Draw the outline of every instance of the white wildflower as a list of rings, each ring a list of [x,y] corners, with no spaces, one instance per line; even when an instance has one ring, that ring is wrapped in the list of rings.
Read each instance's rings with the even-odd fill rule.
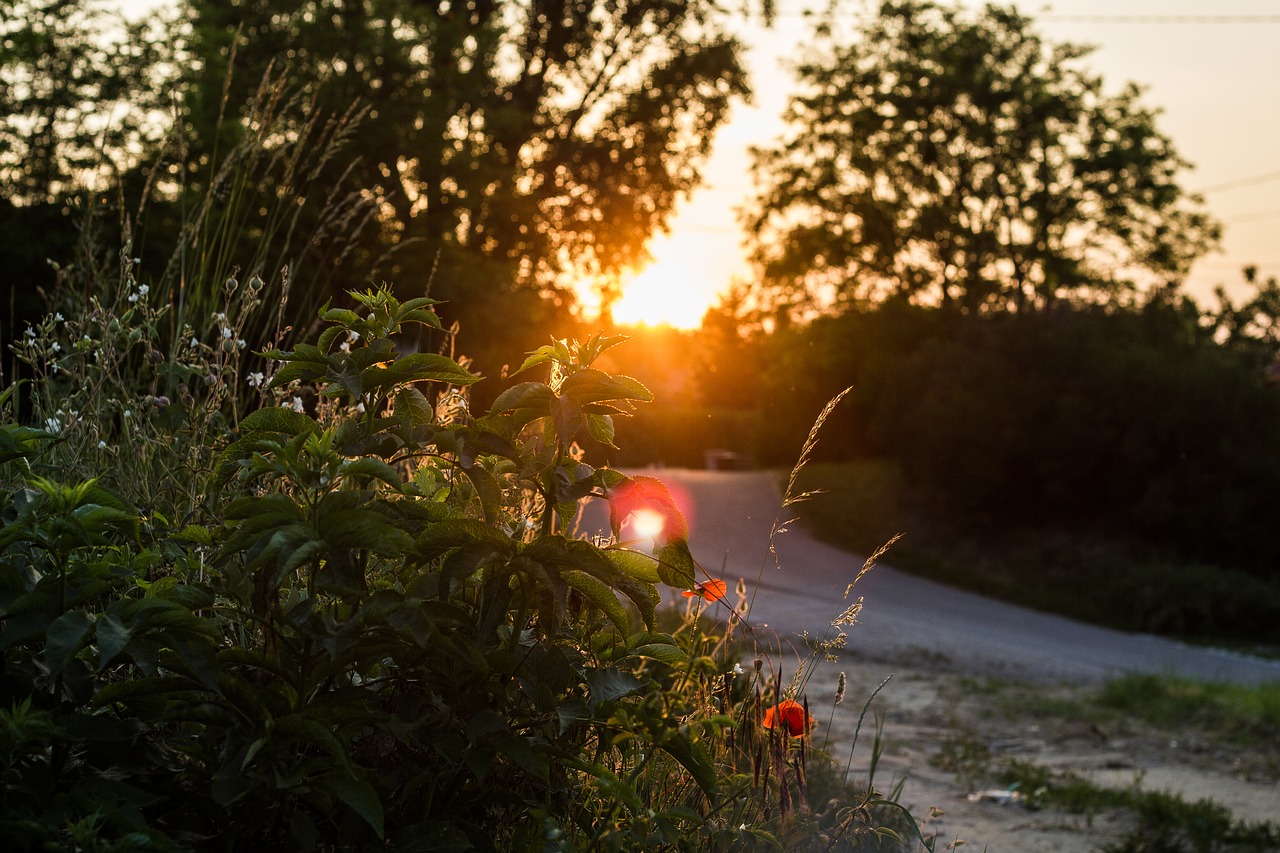
[[[199,342],[197,338],[193,336],[190,340],[190,348],[196,348],[199,346]]]
[[[62,350],[60,343],[56,341],[51,344],[51,350],[56,353]]]
[[[55,322],[64,322],[64,317],[60,312],[56,312],[54,316]]]
[[[139,285],[138,293],[142,296],[146,296],[149,292],[149,286],[145,284]]]
[[[238,349],[243,350],[247,345],[246,341],[243,339],[238,339],[236,343]]]
[[[233,336],[233,329],[224,326],[221,331],[222,338],[225,340],[230,340]]]
[[[100,440],[97,445],[97,448],[101,450],[106,449],[108,445],[104,440]]]
[[[342,342],[339,346],[340,351],[346,353],[350,353],[351,350],[349,342]]]
[[[303,400],[298,396],[294,396],[290,405],[290,406],[295,412],[302,413],[304,412]]]
[[[129,418],[132,414],[131,410],[127,409],[123,411],[122,416],[125,418]]]
[[[349,341],[354,343],[359,341],[361,338],[361,334],[353,330],[348,330]]]
[[[251,372],[248,377],[248,382],[250,386],[256,388],[261,386],[265,379],[264,373],[260,372]]]
[[[745,671],[742,666],[740,662],[735,662],[732,670],[732,674],[736,676],[740,676],[745,675]]]
[[[227,320],[227,315],[222,312],[214,312],[212,316],[214,322],[220,325],[225,325]]]
[[[62,428],[61,422],[57,418],[51,417],[46,419],[45,426],[47,432],[56,433],[60,432]]]
[[[24,335],[29,339],[35,339],[37,336],[35,329],[29,326],[25,330]]]
[[[140,296],[136,293],[131,293],[128,297],[128,301],[131,303],[136,303]]]

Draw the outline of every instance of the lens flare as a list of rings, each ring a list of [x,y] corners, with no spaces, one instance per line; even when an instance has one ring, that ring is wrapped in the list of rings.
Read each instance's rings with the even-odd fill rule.
[[[631,517],[630,524],[632,530],[636,536],[650,539],[657,538],[663,532],[665,520],[663,514],[651,509],[643,508],[635,511]]]

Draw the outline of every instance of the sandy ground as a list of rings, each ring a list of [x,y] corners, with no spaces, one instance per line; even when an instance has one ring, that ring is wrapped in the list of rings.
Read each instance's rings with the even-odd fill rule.
[[[996,853],[1087,853],[1121,838],[1133,818],[1123,811],[1105,810],[1089,816],[1052,809],[1032,809],[1016,802],[1000,803],[991,797],[999,787],[962,758],[987,753],[994,764],[1011,757],[1078,774],[1104,787],[1168,791],[1191,801],[1210,799],[1231,809],[1236,819],[1280,821],[1280,743],[1250,749],[1214,733],[1193,729],[1161,730],[1115,713],[1081,714],[1082,703],[1090,708],[1098,687],[1076,683],[1034,684],[960,673],[942,656],[910,661],[872,660],[847,651],[838,661],[819,663],[810,676],[807,693],[813,713],[828,736],[828,753],[841,765],[848,763],[850,780],[866,782],[878,720],[883,720],[883,750],[873,782],[883,794],[903,783],[897,800],[909,809],[937,850],[966,849]],[[891,674],[866,715],[852,759],[848,759],[858,717],[871,694]],[[837,707],[833,703],[840,671],[849,677],[846,699]],[[963,757],[947,769],[937,766],[944,751]]]

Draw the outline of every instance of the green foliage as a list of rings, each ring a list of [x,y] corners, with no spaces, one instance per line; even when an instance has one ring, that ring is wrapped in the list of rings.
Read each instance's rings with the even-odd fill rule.
[[[847,35],[837,12],[819,21],[810,58],[799,64],[800,89],[786,113],[792,132],[779,146],[757,152],[756,171],[763,187],[748,220],[766,276],[761,296],[776,306],[873,299],[896,293],[970,311],[1045,306],[1075,294],[1109,299],[1135,285],[1161,284],[1180,275],[1217,241],[1218,227],[1175,181],[1183,164],[1133,84],[1114,95],[1106,93],[1101,80],[1078,67],[1088,49],[1046,43],[1033,29],[1031,19],[1009,7],[990,5],[979,10],[928,0],[890,0]]]
[[[873,792],[850,792],[849,813],[810,812],[803,775],[806,745],[774,735],[768,760],[756,755],[762,713],[782,687],[733,677],[731,631],[709,632],[694,609],[673,633],[660,628],[657,583],[691,588],[700,570],[688,547],[688,523],[661,482],[585,464],[577,441],[613,437],[613,420],[652,398],[641,382],[594,365],[621,337],[558,341],[532,352],[520,372],[549,374],[510,385],[483,416],[472,413],[467,389],[480,378],[444,355],[402,353],[394,343],[411,324],[440,328],[429,299],[400,301],[385,288],[352,294],[354,309],[321,307],[317,342],[267,351],[272,367],[259,382],[279,399],[233,420],[234,397],[207,399],[222,428],[195,434],[183,419],[158,419],[136,439],[143,460],[164,457],[149,445],[173,440],[194,453],[204,499],[186,505],[184,522],[140,505],[156,469],[141,466],[127,496],[92,479],[61,479],[70,470],[112,469],[111,458],[71,449],[77,433],[0,423],[6,493],[0,526],[0,796],[4,836],[22,850],[80,844],[125,847],[421,848],[424,838],[459,849],[732,850],[884,835]],[[652,554],[618,543],[616,535],[631,514],[643,508],[666,520]],[[590,500],[607,500],[615,535],[601,542],[572,538],[575,518]],[[39,327],[25,351],[35,365],[63,329],[86,321],[78,316]],[[131,386],[126,374],[156,363],[145,358],[118,365],[114,388]],[[119,325],[128,339],[134,318],[152,316],[139,308]],[[54,384],[62,374],[44,370],[37,383]]]

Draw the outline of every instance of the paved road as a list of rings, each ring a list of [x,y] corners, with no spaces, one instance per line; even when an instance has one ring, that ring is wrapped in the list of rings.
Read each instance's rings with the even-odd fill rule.
[[[849,648],[857,654],[909,663],[942,660],[963,671],[1037,680],[1095,681],[1126,672],[1176,674],[1209,680],[1251,683],[1280,680],[1280,662],[1188,645],[1159,638],[1104,629],[1015,606],[895,571],[891,552],[856,585],[850,599],[862,596],[866,605],[849,634]],[[761,472],[724,472],[668,469],[640,472],[663,480],[683,503],[691,522],[693,555],[714,575],[726,578],[732,591],[735,580],[743,577],[754,594],[751,621],[759,632],[767,631],[783,642],[793,642],[807,630],[811,636],[829,635],[829,623],[843,608],[842,595],[863,564],[863,558],[820,543],[796,525],[775,538],[777,562],[769,555],[768,534],[780,511],[780,497],[771,476]],[[598,514],[587,517],[589,526],[600,525]]]

